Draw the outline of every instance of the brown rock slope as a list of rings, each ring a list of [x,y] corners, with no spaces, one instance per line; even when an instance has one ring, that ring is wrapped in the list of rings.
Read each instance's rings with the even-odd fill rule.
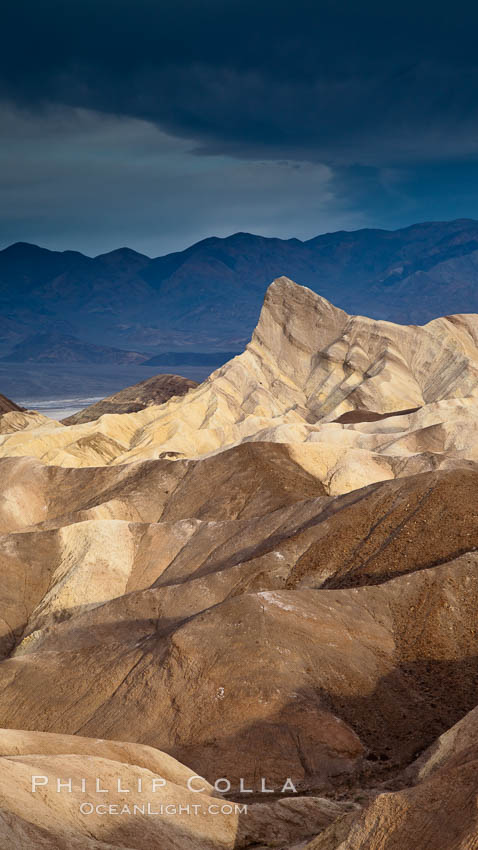
[[[71,618],[27,638],[1,668],[1,721],[5,726],[136,740],[165,750],[210,779],[226,774],[238,789],[240,776],[252,783],[257,776],[266,775],[277,789],[288,775],[299,788],[324,792],[341,783],[366,783],[405,766],[416,754],[475,705],[477,684],[477,640],[473,613],[476,606],[476,559],[470,558],[394,580],[379,587],[337,591],[264,591],[227,598],[223,603],[207,598],[208,609],[179,618],[177,594],[157,588],[132,594],[83,612],[73,611]],[[204,598],[203,586],[194,588]]]
[[[237,828],[237,817],[219,814],[214,818],[202,811],[218,801],[211,798],[212,789],[204,783],[204,792],[192,793],[186,785],[193,774],[173,759],[151,748],[82,738],[0,730],[0,790],[2,801],[0,820],[0,841],[2,847],[23,848],[46,848],[54,850],[104,850],[117,847],[149,850],[153,847],[167,846],[175,850],[213,850],[233,847]],[[179,813],[172,818],[159,812],[169,805],[186,807],[198,803],[198,815],[194,817]],[[111,805],[118,815],[124,805],[130,809],[131,815],[105,817],[104,812]],[[82,814],[79,807],[84,803],[100,807],[100,813]],[[141,808],[149,804],[157,816],[141,816]],[[100,776],[107,795],[96,792],[96,778]],[[37,777],[38,787],[32,793],[32,776]],[[57,790],[57,777],[65,784],[62,790]],[[142,782],[142,791],[138,792],[138,781]],[[118,781],[120,789],[130,789],[118,793]],[[80,791],[83,779],[85,792]],[[133,815],[135,805],[140,808]],[[69,779],[72,790],[68,792]]]
[[[197,387],[197,383],[184,377],[172,374],[161,374],[140,382],[89,406],[62,421],[66,425],[81,424],[95,420],[106,414],[120,414],[136,412],[152,405],[160,405],[167,401],[174,396],[183,396],[191,389]]]
[[[0,725],[135,740],[165,750],[208,777],[225,773],[236,781],[267,774],[274,783],[291,774],[299,788],[323,791],[344,783],[366,784],[393,774],[476,704],[478,637],[475,627],[476,579],[478,472],[474,467],[433,473],[376,485],[336,499],[310,495],[310,481],[298,478],[307,500],[271,506],[267,491],[267,466],[260,471],[265,502],[243,518],[224,503],[218,485],[215,520],[213,502],[206,519],[191,519],[198,501],[193,474],[187,476],[191,490],[169,506],[170,518],[162,521],[92,520],[4,535],[1,541],[4,582],[4,661],[1,665]],[[84,477],[88,470],[58,470],[63,475]],[[223,458],[221,454],[198,464],[207,467]],[[423,546],[424,523],[433,546]],[[134,489],[134,499],[150,498]]]
[[[13,411],[21,411],[24,409],[0,393],[0,415]]]
[[[84,425],[28,425],[0,436],[0,728],[0,783],[7,797],[0,834],[5,846],[165,848],[291,847],[312,837],[320,850],[476,849],[476,715],[478,700],[478,481],[476,316],[452,317],[421,328],[405,328],[347,315],[285,279],[270,287],[257,331],[247,351],[182,398],[130,414],[105,416]],[[32,798],[24,788],[36,758],[39,773],[70,769],[74,777],[121,769],[124,780],[142,770],[158,771],[166,754],[209,781],[228,776],[231,798],[240,799],[241,780],[252,789],[250,818],[127,822],[93,818],[87,828],[69,800]],[[184,782],[174,780],[171,799],[187,800]],[[288,776],[305,798],[280,793]],[[266,802],[259,791],[262,776],[276,793]],[[7,790],[13,772],[22,794],[16,799]]]
[[[475,709],[437,740],[404,774],[400,790],[393,792],[387,789],[378,789],[362,812],[342,815],[307,846],[306,850],[401,850],[408,847],[444,850],[476,850],[478,839],[478,813],[476,803],[478,780],[477,710]]]
[[[475,850],[478,839],[478,816],[476,804],[478,781],[478,708],[475,708],[442,735],[412,763],[394,783],[389,783],[389,787],[400,786],[400,790],[392,794],[388,789],[376,796],[362,814],[341,816],[334,824],[308,846],[309,850],[375,850],[384,847],[388,850],[402,850],[404,846],[429,847],[438,850]]]
[[[350,808],[349,804],[311,797],[297,797],[275,801],[268,805],[257,803],[245,807],[227,801],[207,782],[166,754],[150,747],[115,741],[104,741],[90,738],[0,729],[0,845],[6,848],[58,850],[113,850],[117,848],[185,850],[231,850],[235,848],[258,847],[260,842],[273,840],[276,846],[287,844],[319,825],[324,828]]]
[[[0,531],[14,531],[41,523],[43,527],[56,527],[87,519],[129,520],[150,523],[162,520],[199,519],[226,520],[259,516],[302,500],[326,494],[322,483],[300,463],[284,444],[253,443],[241,445],[230,450],[198,461],[164,459],[120,466],[80,469],[45,466],[30,458],[0,458],[0,470],[3,498],[0,502]]]

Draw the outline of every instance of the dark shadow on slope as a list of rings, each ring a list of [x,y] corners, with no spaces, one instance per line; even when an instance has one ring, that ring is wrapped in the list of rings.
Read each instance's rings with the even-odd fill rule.
[[[290,776],[301,793],[334,795],[344,793],[358,799],[363,790],[395,777],[441,734],[454,724],[478,704],[478,655],[456,661],[423,660],[402,664],[380,680],[375,690],[368,695],[355,697],[332,694],[313,686],[298,691],[295,699],[286,705],[281,712],[262,721],[243,726],[236,734],[222,738],[220,729],[213,739],[173,747],[168,752],[212,782],[218,776],[228,776],[234,784],[228,796],[232,799],[264,800],[275,796],[260,793],[260,777],[266,777],[280,799],[281,784]],[[327,712],[337,717],[359,737],[364,749],[352,745],[352,738],[342,734],[346,727],[340,728]],[[240,777],[245,777],[257,793],[246,795],[238,793]]]
[[[323,533],[298,560],[289,577],[287,585],[290,589],[298,588],[302,584],[331,589],[381,584],[391,578],[448,562],[467,552],[478,549],[478,476],[477,467],[425,473],[398,480],[381,482],[352,493],[360,493],[362,498],[349,501],[342,496],[333,501],[347,510],[331,512]]]

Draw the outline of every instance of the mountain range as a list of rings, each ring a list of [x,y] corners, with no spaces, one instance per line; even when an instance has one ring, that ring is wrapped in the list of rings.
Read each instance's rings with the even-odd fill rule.
[[[52,251],[25,243],[16,243],[0,252],[0,354],[9,361],[23,362],[42,359],[53,361],[140,363],[167,352],[189,352],[193,364],[195,355],[227,349],[227,353],[242,350],[255,326],[266,289],[272,279],[284,274],[332,301],[346,311],[399,322],[424,323],[441,314],[478,311],[478,221],[463,219],[454,221],[421,223],[395,231],[373,229],[325,234],[309,240],[268,238],[241,232],[226,238],[208,238],[182,251],[151,259],[126,247],[92,258],[75,251]]]

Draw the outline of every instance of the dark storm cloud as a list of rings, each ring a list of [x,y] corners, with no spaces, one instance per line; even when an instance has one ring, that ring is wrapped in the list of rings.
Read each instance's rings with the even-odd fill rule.
[[[209,154],[228,153],[239,157],[306,159],[337,165],[379,165],[475,155],[477,148],[477,112],[478,68],[475,43],[478,12],[472,2],[357,2],[353,0],[298,0],[292,3],[281,0],[161,0],[75,0],[10,0],[3,12],[0,60],[1,96],[36,109],[51,102],[153,121],[167,133],[194,140],[198,152]]]
[[[2,3],[0,46],[0,247],[18,239],[95,254],[125,243],[152,255],[182,248],[203,237],[247,230],[268,235],[307,238],[327,230],[373,226],[397,227],[421,219],[478,216],[478,61],[475,47],[478,12],[474,3],[465,2],[322,0],[15,0]]]
[[[51,108],[39,114],[0,106],[0,248],[19,239],[55,248],[74,248],[95,254],[126,244],[153,256],[182,248],[212,234],[224,237],[234,231],[249,230],[267,235],[286,237],[295,233],[310,237],[327,228],[356,227],[364,223],[364,218],[334,196],[334,173],[325,164],[245,160],[222,156],[199,157],[191,154],[191,143],[166,135],[150,122],[64,107]]]

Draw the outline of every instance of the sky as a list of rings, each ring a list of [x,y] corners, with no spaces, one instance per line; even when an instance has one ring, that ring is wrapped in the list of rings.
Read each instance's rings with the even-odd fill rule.
[[[125,245],[152,256],[179,250],[203,238],[245,231],[271,236],[306,239],[323,232],[371,227],[399,228],[418,221],[478,217],[478,53],[475,48],[478,11],[476,2],[340,0],[87,0],[8,0],[3,4],[0,61],[0,247],[22,240],[57,249],[75,249],[93,255]]]

